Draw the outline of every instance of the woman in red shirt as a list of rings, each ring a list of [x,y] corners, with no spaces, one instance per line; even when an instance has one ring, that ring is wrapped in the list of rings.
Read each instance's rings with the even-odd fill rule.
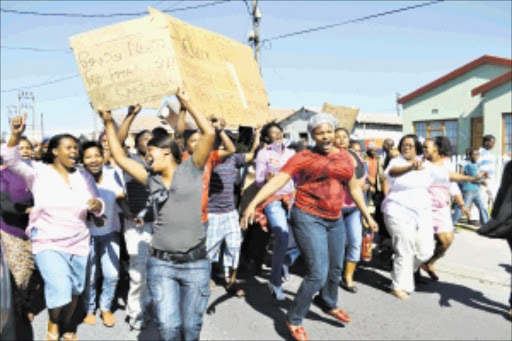
[[[354,166],[347,151],[338,149],[333,144],[337,120],[330,114],[320,113],[311,118],[308,124],[308,130],[316,144],[312,150],[306,150],[293,156],[275,177],[271,179],[259,192],[247,208],[242,219],[242,224],[246,226],[253,221],[256,206],[272,195],[282,187],[295,175],[299,174],[295,203],[291,215],[294,235],[307,267],[307,273],[288,313],[288,327],[294,340],[308,340],[307,335],[301,324],[310,307],[313,295],[320,291],[314,300],[324,311],[338,320],[345,323],[350,321],[348,314],[337,308],[338,291],[343,265],[345,242],[345,230],[341,212],[344,200],[343,182],[348,185],[350,194],[371,228],[377,229],[377,225],[371,217],[365,204],[361,189],[354,175]]]

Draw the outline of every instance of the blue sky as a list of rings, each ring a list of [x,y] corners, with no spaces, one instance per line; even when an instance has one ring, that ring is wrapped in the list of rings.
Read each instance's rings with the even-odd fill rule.
[[[276,108],[299,108],[304,105],[319,107],[326,101],[336,104],[359,107],[363,112],[392,113],[396,110],[395,98],[397,92],[404,95],[468,62],[486,54],[512,58],[512,44],[511,1],[448,1],[443,3],[356,23],[274,41],[263,46],[261,54],[262,72],[271,105]],[[261,40],[281,34],[348,20],[411,5],[411,1],[259,1],[263,16],[260,28]],[[45,17],[1,13],[1,45],[11,47],[30,47],[50,49],[68,49],[70,36],[131,18],[79,18]],[[7,130],[7,105],[17,105],[17,92],[4,92],[7,90],[37,84],[78,73],[78,68],[72,53],[9,50],[2,48],[1,53],[1,130]],[[45,113],[45,129],[93,129],[93,115],[82,81],[80,77],[33,89],[36,100],[36,111]],[[155,1],[1,1],[1,8],[30,11],[88,13],[142,12],[150,5],[160,10],[209,3],[214,1]],[[174,13],[174,17],[200,27],[217,32],[240,42],[247,43],[247,33],[253,27],[243,1],[233,1],[219,5]]]

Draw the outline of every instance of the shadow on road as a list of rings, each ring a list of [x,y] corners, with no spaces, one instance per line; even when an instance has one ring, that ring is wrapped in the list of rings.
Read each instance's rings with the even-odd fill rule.
[[[274,323],[274,328],[278,335],[284,339],[288,339],[290,336],[286,325],[287,319],[286,312],[289,308],[293,299],[287,298],[282,302],[276,302],[271,295],[266,281],[262,282],[255,278],[250,278],[240,286],[246,291],[245,301],[252,309],[272,319]],[[211,315],[216,313],[216,307],[230,299],[241,299],[226,293],[218,298],[210,304],[207,310],[207,314]],[[330,318],[326,318],[310,310],[306,318],[327,323],[334,326],[341,327],[345,326]],[[295,293],[285,290],[285,294],[295,297]]]

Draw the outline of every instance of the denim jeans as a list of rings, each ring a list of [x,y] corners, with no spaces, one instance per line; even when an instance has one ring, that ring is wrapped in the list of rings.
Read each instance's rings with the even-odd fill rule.
[[[346,230],[346,236],[347,242],[346,251],[346,255],[345,257],[347,261],[356,263],[360,261],[361,254],[362,238],[362,229],[361,214],[360,210],[356,207],[351,207],[349,208],[344,208],[342,211],[344,223]]]
[[[293,325],[301,325],[310,307],[314,293],[319,291],[326,309],[332,310],[337,308],[338,294],[338,286],[341,280],[342,273],[346,234],[343,219],[326,220],[297,209],[293,208],[291,213],[293,232],[297,243],[306,265],[306,274],[288,313],[288,321]]]
[[[99,303],[99,307],[101,311],[106,311],[111,310],[112,302],[114,298],[119,275],[120,246],[119,241],[120,237],[118,232],[113,232],[106,235],[98,236],[91,236],[90,252],[89,254],[88,273],[85,298],[85,305],[86,313],[94,313],[96,309],[96,286],[100,271],[103,276],[102,288]]]
[[[264,212],[267,218],[268,224],[274,235],[274,242],[272,252],[272,267],[270,277],[270,282],[275,286],[282,286],[282,281],[281,277],[283,265],[290,266],[298,257],[300,253],[295,244],[293,238],[290,238],[288,223],[288,215],[286,210],[281,201],[275,201],[270,203],[264,208]]]
[[[151,256],[148,262],[148,281],[149,291],[151,296],[158,329],[162,340],[199,340],[203,316],[206,310],[211,291],[208,284],[210,277],[211,262],[205,259],[184,263],[177,263],[158,259]]]
[[[465,191],[467,192],[463,192],[463,197],[465,205],[466,208],[470,208],[472,203],[474,203],[478,209],[479,212],[480,222],[483,226],[488,220],[488,212],[485,204],[479,192]]]

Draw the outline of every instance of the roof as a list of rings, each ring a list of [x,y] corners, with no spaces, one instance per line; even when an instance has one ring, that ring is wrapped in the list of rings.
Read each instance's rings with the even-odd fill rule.
[[[272,120],[276,120],[277,122],[281,122],[293,115],[296,111],[297,110],[291,109],[284,109],[270,108],[270,119]]]
[[[482,96],[488,91],[494,88],[507,82],[512,80],[512,71],[510,71],[506,73],[483,84],[478,87],[473,89],[471,92],[471,94],[473,97],[477,95],[482,94]]]
[[[360,112],[356,120],[357,123],[368,123],[386,125],[392,125],[401,126],[403,125],[403,121],[402,117],[395,114],[368,113],[364,113]]]
[[[403,104],[410,101],[415,98],[420,96],[431,90],[436,88],[443,84],[460,76],[482,65],[487,64],[497,65],[501,66],[512,67],[512,59],[497,57],[495,56],[485,55],[449,73],[402,97],[397,100],[398,104]]]

